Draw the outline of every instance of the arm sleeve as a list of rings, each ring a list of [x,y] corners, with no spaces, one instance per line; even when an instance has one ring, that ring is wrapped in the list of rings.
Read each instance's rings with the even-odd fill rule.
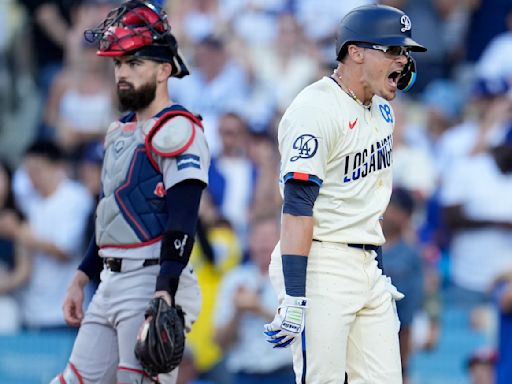
[[[313,182],[291,179],[285,183],[284,192],[283,212],[295,216],[313,216],[313,207],[319,193],[320,186]]]
[[[99,249],[96,243],[96,238],[94,234],[90,241],[84,257],[81,263],[78,268],[88,276],[90,280],[97,280],[103,268],[102,258],[98,255]]]
[[[193,245],[197,225],[199,206],[202,192],[206,184],[198,180],[187,180],[173,186],[167,190],[166,198],[169,215],[166,231],[163,235],[160,257],[160,271],[157,277],[156,290],[167,290],[174,297],[178,287],[179,277],[189,260]],[[181,241],[184,248],[178,257],[176,254],[177,250],[175,244],[176,241]]]
[[[202,192],[206,185],[204,182],[196,179],[191,179],[180,182],[167,190],[166,199],[169,219],[165,228],[169,231],[181,231],[191,235],[195,235],[197,225],[199,208]]]

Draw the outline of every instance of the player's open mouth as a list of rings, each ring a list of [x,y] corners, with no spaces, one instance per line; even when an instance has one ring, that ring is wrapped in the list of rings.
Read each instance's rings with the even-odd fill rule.
[[[388,83],[392,86],[396,88],[398,83],[398,81],[401,75],[401,70],[395,70],[388,75]]]

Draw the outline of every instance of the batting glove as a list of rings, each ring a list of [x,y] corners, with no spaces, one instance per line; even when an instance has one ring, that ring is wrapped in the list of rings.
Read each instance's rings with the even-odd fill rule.
[[[274,344],[273,348],[286,348],[295,341],[295,339],[299,337],[304,329],[305,317],[305,313],[307,306],[307,298],[303,297],[295,297],[286,295],[282,303],[278,308],[277,313],[272,323],[264,325],[265,332],[264,332],[267,337],[267,342]]]

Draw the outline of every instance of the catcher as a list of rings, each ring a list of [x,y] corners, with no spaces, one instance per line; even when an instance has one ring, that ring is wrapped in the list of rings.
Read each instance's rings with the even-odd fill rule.
[[[167,85],[169,76],[181,78],[189,73],[180,54],[165,13],[151,2],[132,0],[111,11],[101,25],[84,33],[87,40],[99,43],[98,55],[113,58],[120,109],[130,112],[109,127],[105,140],[105,153],[102,170],[102,193],[96,212],[95,233],[84,258],[69,286],[63,309],[67,324],[80,327],[67,367],[50,383],[175,383],[179,364],[184,350],[185,335],[198,315],[201,298],[196,278],[188,263],[194,240],[201,194],[207,183],[209,153],[200,120],[182,106],[175,104],[169,99]],[[100,283],[84,317],[82,310],[85,285],[99,275]]]

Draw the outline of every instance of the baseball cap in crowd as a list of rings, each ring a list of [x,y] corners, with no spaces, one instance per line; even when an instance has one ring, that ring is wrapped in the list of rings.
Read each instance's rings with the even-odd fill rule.
[[[464,104],[464,99],[462,90],[458,87],[456,83],[447,79],[436,79],[428,84],[423,91],[421,99],[424,105],[428,107],[433,108],[442,113],[447,118],[451,120],[455,120],[461,115]]]
[[[100,141],[96,141],[87,145],[84,149],[82,153],[81,163],[89,163],[102,166],[104,152],[103,143]]]
[[[510,84],[505,78],[499,77],[495,78],[477,77],[474,82],[471,88],[471,96],[478,98],[486,98],[498,96],[506,94],[510,89]]]

